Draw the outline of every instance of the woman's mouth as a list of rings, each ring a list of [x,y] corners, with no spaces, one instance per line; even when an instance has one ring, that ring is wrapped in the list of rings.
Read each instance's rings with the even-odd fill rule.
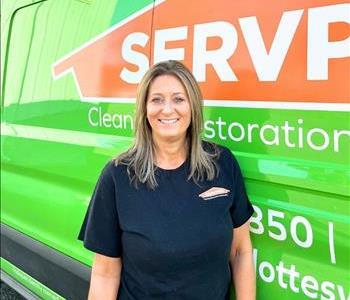
[[[159,121],[163,124],[174,124],[180,119],[176,118],[172,118],[174,119],[158,119],[158,121]]]

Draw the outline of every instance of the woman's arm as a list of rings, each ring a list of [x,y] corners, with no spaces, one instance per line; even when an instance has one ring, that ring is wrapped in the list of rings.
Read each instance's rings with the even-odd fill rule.
[[[231,249],[230,259],[231,269],[233,273],[233,284],[235,288],[236,300],[251,300],[255,299],[256,293],[256,280],[254,268],[253,263],[252,246],[250,238],[249,229],[249,221],[237,228],[234,228],[233,235],[233,239]]]
[[[104,299],[105,300],[115,300],[117,296],[119,288],[121,271],[122,267],[122,263],[121,258],[110,257],[96,253],[94,259],[92,269],[90,285],[88,300]]]

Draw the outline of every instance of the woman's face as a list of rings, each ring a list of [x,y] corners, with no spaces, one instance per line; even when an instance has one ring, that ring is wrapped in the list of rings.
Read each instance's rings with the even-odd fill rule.
[[[166,141],[185,140],[186,132],[191,122],[191,112],[189,100],[186,91],[184,87],[178,78],[172,75],[162,75],[155,78],[151,84],[148,92],[146,109],[147,111],[147,118],[152,130],[152,136],[155,141]]]

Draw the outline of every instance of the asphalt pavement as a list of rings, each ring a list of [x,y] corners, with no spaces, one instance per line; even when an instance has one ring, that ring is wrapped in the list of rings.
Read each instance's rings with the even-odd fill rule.
[[[1,280],[0,293],[0,299],[3,300],[25,300],[25,298],[23,297],[2,281]]]

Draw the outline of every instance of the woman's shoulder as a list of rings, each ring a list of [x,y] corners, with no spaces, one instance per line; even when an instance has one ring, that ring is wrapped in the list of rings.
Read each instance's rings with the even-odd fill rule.
[[[215,157],[218,164],[220,168],[226,168],[230,169],[234,168],[235,169],[239,168],[239,165],[237,160],[235,156],[231,150],[227,147],[216,143],[205,141],[203,141],[203,147],[207,152],[212,153],[210,154],[216,153]]]
[[[126,169],[126,165],[120,162],[117,157],[113,157],[108,160],[102,170],[102,173],[108,176],[114,177],[121,173],[123,173]]]

